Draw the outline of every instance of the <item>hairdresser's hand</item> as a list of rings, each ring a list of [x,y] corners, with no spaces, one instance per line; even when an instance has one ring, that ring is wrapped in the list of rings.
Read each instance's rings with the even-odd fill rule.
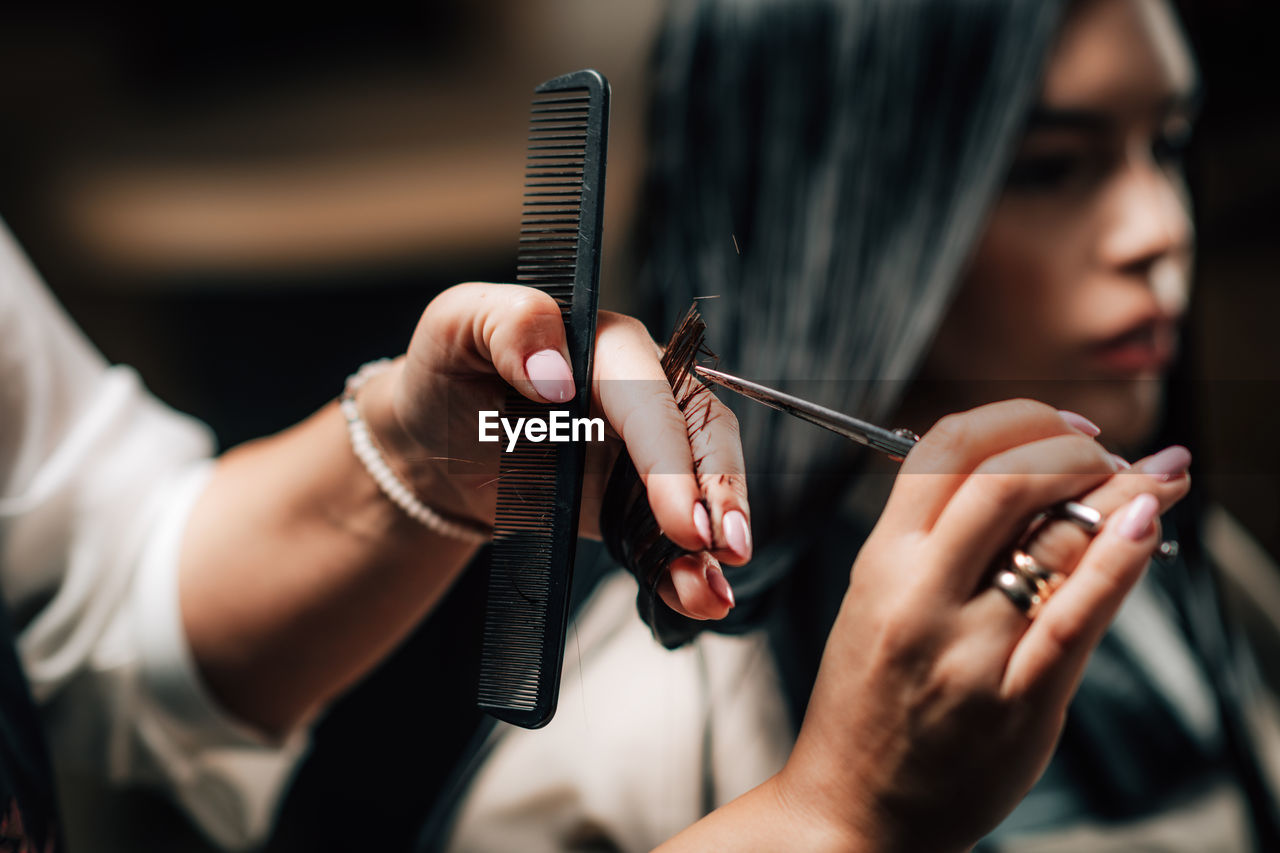
[[[1045,768],[1088,657],[1146,565],[1159,536],[1156,512],[1185,495],[1187,477],[1129,473],[1096,442],[1072,429],[1054,409],[1027,401],[1009,401],[946,418],[923,438],[904,463],[883,516],[856,559],[847,595],[830,637],[801,735],[786,768],[768,784],[793,816],[857,847],[868,838],[883,850],[965,850],[1010,812]],[[1069,577],[1031,622],[989,582],[1036,513],[1056,503],[1079,496],[1110,513],[1101,532],[1090,540],[1055,524],[1028,546],[1043,564]]]
[[[1106,517],[1140,494],[1150,494],[1157,497],[1161,515],[1188,494],[1190,487],[1189,466],[1192,458],[1186,447],[1172,446],[1132,464],[1120,461],[1123,470],[1078,500],[1098,510]],[[1076,524],[1061,519],[1050,521],[1035,528],[1021,546],[1043,566],[1074,566],[1094,538]]]
[[[429,507],[451,516],[492,526],[495,512],[499,458],[508,441],[499,426],[500,442],[479,443],[479,411],[502,411],[508,385],[536,402],[562,403],[573,398],[574,391],[560,310],[552,298],[538,290],[518,286],[474,283],[454,286],[434,299],[424,311],[405,358],[361,394],[360,404],[379,444],[390,452],[393,466]],[[736,420],[719,401],[707,428],[692,439],[659,365],[660,351],[640,322],[619,314],[599,312],[591,414],[606,419],[606,441],[589,443],[580,533],[598,538],[599,504],[615,457],[625,445],[646,485],[654,515],[669,539],[698,554],[675,561],[661,589],[666,604],[695,618],[722,618],[733,603],[717,560],[741,565],[750,555],[749,514]],[[704,459],[704,469],[723,474],[700,484],[693,471],[693,452]]]

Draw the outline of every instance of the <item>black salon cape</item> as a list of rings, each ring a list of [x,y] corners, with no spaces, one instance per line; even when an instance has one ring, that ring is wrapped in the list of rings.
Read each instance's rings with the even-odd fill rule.
[[[446,827],[472,773],[482,758],[478,751],[494,722],[475,708],[488,551],[486,547],[417,632],[365,681],[335,703],[313,731],[311,750],[295,775],[267,849],[273,853],[326,853],[330,851],[374,850],[390,853],[432,848],[429,843],[419,847],[419,836],[443,843],[441,827]],[[597,542],[583,542],[578,548],[571,606],[575,612],[614,565]]]
[[[486,757],[481,750],[493,722],[474,709],[486,557],[483,552],[431,618],[391,660],[333,708],[316,730],[313,749],[290,790],[270,850],[291,853],[353,850],[434,851],[444,844],[473,774]],[[1234,716],[1233,650],[1217,609],[1217,598],[1209,572],[1191,573],[1182,561],[1175,567],[1155,570],[1180,609],[1182,626],[1222,705],[1227,747],[1208,748],[1187,731],[1122,645],[1108,636],[1097,650],[1069,713],[1059,748],[1038,788],[1050,792],[1055,814],[1045,814],[1031,798],[977,848],[981,851],[1000,850],[1002,837],[1065,828],[1076,818],[1124,821],[1170,805],[1187,783],[1217,777],[1239,784],[1253,809],[1260,850],[1274,850],[1274,799],[1260,781]],[[844,592],[847,573],[829,564],[849,565],[849,553],[832,553],[828,542],[800,558],[807,570],[792,572],[752,619],[766,628],[793,719],[801,720],[826,640]],[[573,598],[576,609],[614,565],[597,543],[583,543],[579,548]]]
[[[4,607],[0,606],[0,853],[53,853],[65,850],[59,826],[52,770],[43,733],[26,679],[18,663],[9,616]]]

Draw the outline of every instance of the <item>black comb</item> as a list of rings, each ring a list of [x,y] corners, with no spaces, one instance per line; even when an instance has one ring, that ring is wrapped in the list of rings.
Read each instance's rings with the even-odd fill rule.
[[[586,443],[531,442],[522,437],[511,452],[501,454],[497,507],[489,576],[477,705],[498,719],[530,729],[549,723],[556,707],[565,641]],[[588,416],[596,317],[610,88],[604,77],[593,70],[583,70],[549,80],[536,88],[532,105],[517,281],[550,294],[561,306],[577,395],[571,402],[554,406],[536,403],[510,391],[504,416],[545,418],[552,408],[567,410],[571,419]]]

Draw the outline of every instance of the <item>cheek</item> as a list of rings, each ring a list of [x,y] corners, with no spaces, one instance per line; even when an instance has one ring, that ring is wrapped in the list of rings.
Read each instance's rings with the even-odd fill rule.
[[[1017,379],[1059,377],[1070,362],[1067,351],[1077,305],[1073,304],[1084,271],[1074,268],[1085,255],[1072,247],[1078,241],[1058,229],[1038,227],[1005,202],[1001,204],[993,215],[940,332],[929,362],[932,371],[951,378],[984,379],[1000,378]]]

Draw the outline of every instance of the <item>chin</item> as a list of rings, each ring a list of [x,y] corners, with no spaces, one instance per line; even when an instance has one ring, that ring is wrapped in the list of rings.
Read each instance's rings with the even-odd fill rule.
[[[1137,378],[1124,380],[1109,380],[1090,383],[1072,395],[1071,403],[1063,402],[1063,408],[1072,408],[1092,420],[1101,430],[1100,441],[1110,448],[1120,453],[1142,450],[1154,434],[1163,412],[1165,382],[1160,378]]]

